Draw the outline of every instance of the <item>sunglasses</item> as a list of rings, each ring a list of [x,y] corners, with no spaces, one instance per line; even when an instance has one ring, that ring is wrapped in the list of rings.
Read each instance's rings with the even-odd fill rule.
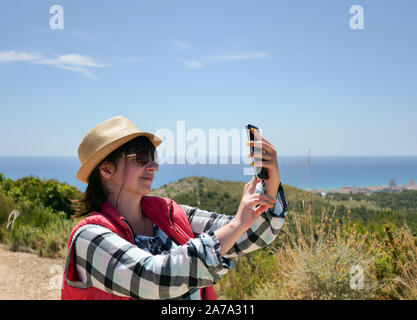
[[[147,154],[137,153],[125,155],[122,155],[122,157],[130,158],[134,158],[136,165],[140,166],[138,167],[143,167],[147,165],[150,161],[153,161],[156,165],[158,168],[159,164],[158,155],[156,150],[155,150],[153,155]]]

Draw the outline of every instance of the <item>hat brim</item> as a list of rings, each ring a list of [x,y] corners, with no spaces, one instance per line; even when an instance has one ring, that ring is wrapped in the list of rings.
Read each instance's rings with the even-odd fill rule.
[[[89,158],[85,161],[79,169],[76,175],[77,179],[84,183],[88,184],[88,179],[94,168],[112,152],[124,144],[133,139],[140,136],[144,136],[148,137],[151,142],[155,147],[159,146],[162,140],[156,136],[150,133],[146,132],[138,132],[123,137],[114,141],[113,141],[97,151]]]

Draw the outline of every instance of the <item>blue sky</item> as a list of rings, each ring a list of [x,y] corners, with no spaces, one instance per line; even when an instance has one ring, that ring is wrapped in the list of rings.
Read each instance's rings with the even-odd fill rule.
[[[277,148],[279,155],[391,155],[417,155],[416,123],[417,117],[417,18],[417,1],[342,0],[266,1],[228,0],[190,1],[102,1],[0,1],[0,133],[3,138],[0,144],[0,156],[15,155],[76,155],[79,143],[86,132],[101,121],[120,114],[132,120],[140,130],[152,132],[166,127],[175,132],[177,121],[185,120],[186,129],[199,128],[207,132],[211,128],[239,129],[249,122],[262,128],[265,137]],[[49,8],[57,3],[64,8],[64,30],[52,30],[49,25],[50,17]],[[364,12],[364,30],[352,30],[349,26],[351,5],[362,5]]]

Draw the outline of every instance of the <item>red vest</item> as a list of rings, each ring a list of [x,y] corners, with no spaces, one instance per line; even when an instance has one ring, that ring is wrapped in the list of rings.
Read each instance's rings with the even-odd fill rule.
[[[108,202],[104,202],[101,208],[101,212],[91,212],[89,216],[81,220],[73,229],[69,237],[68,246],[68,255],[64,272],[62,285],[61,296],[61,300],[128,300],[131,298],[114,295],[94,287],[88,287],[79,279],[74,260],[75,254],[71,245],[73,236],[77,229],[86,224],[96,224],[107,228],[129,242],[134,244],[134,237],[133,233],[124,217]],[[194,237],[190,224],[186,215],[180,206],[174,201],[167,198],[148,196],[142,196],[140,204],[144,214],[150,219],[175,242],[180,245],[184,245],[190,239]],[[208,300],[215,300],[216,297],[213,286],[201,288],[200,293],[201,299]]]

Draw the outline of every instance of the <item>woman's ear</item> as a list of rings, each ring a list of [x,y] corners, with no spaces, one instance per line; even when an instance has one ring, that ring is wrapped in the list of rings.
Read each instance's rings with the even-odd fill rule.
[[[113,175],[115,171],[115,167],[112,163],[108,162],[105,162],[98,166],[101,175],[103,178],[107,180],[110,179]]]

